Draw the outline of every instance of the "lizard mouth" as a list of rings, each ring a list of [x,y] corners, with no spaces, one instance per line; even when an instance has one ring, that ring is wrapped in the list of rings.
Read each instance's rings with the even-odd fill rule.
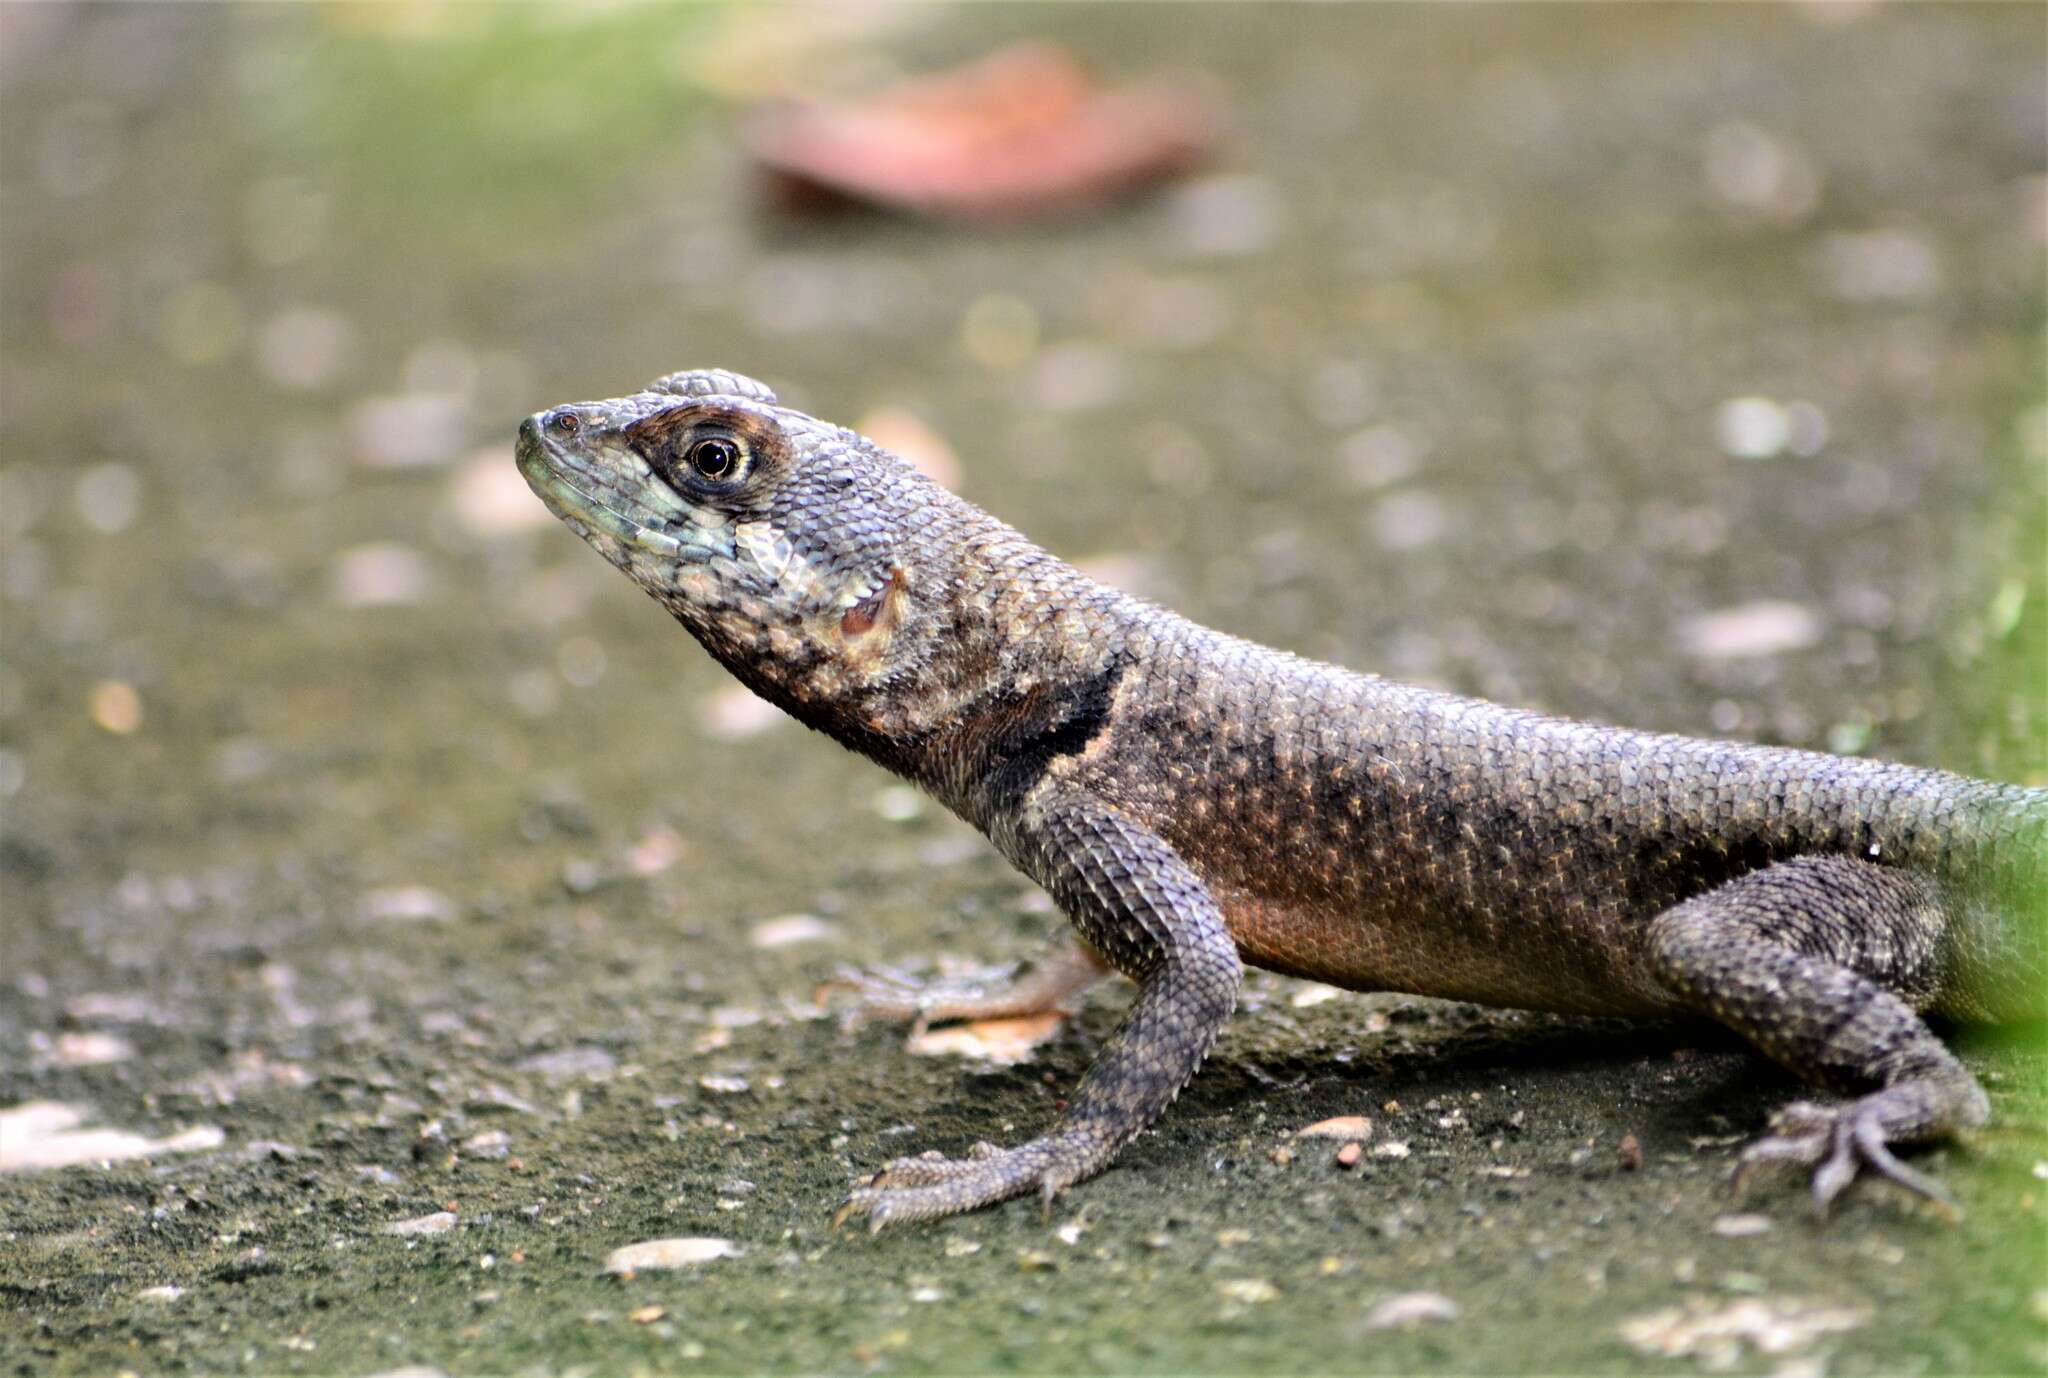
[[[543,438],[523,427],[516,449],[516,461],[521,474],[551,512],[564,521],[582,525],[648,552],[673,557],[685,554],[685,543],[613,506],[595,492],[609,486],[601,478],[567,456],[552,453]]]

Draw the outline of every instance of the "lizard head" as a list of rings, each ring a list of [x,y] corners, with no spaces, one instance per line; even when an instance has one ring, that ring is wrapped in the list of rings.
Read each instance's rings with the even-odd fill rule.
[[[757,691],[791,710],[812,709],[917,665],[936,632],[913,606],[903,551],[908,537],[963,505],[902,461],[854,433],[780,406],[767,386],[727,371],[703,370],[670,374],[629,397],[557,406],[529,417],[520,427],[516,460],[525,479],[556,516],[673,613],[724,664]]]

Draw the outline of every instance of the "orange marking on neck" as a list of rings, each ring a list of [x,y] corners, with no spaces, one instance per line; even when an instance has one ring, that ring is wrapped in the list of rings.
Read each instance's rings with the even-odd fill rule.
[[[900,569],[892,568],[882,586],[874,593],[846,611],[840,623],[842,633],[850,637],[864,634],[872,630],[881,616],[891,593],[897,588],[901,573]]]

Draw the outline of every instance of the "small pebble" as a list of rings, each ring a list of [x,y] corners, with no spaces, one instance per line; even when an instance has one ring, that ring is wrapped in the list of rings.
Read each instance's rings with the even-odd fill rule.
[[[456,906],[441,892],[426,886],[405,886],[374,890],[365,895],[360,906],[361,917],[373,922],[448,922],[457,916]]]
[[[1402,1141],[1388,1141],[1376,1145],[1372,1151],[1374,1156],[1393,1159],[1401,1159],[1410,1156],[1410,1149],[1407,1143]]]
[[[1791,440],[1792,422],[1785,408],[1771,398],[1746,395],[1724,401],[1715,412],[1714,429],[1717,443],[1724,452],[1735,458],[1757,460],[1773,458],[1784,451]]]
[[[764,920],[754,926],[749,933],[749,944],[758,949],[772,949],[804,943],[832,939],[838,935],[837,927],[813,914],[797,913]]]
[[[625,1277],[637,1272],[685,1268],[717,1260],[739,1257],[739,1251],[730,1240],[714,1237],[673,1237],[640,1242],[613,1250],[604,1261],[604,1272]]]
[[[1339,1149],[1335,1157],[1335,1161],[1338,1166],[1347,1169],[1355,1166],[1360,1160],[1363,1154],[1362,1145],[1356,1142],[1347,1142]]]
[[[1635,1134],[1629,1133],[1624,1135],[1618,1147],[1617,1154],[1619,1164],[1622,1170],[1631,1172],[1639,1170],[1643,1164],[1643,1153]]]
[[[1640,1353],[1665,1357],[1698,1357],[1710,1372],[1735,1368],[1747,1346],[1764,1355],[1785,1356],[1806,1348],[1821,1336],[1854,1329],[1866,1323],[1871,1314],[1867,1308],[1842,1306],[1796,1298],[1747,1298],[1719,1305],[1702,1298],[1693,1298],[1683,1307],[1666,1308],[1627,1320],[1618,1327],[1624,1339]]]
[[[174,1285],[161,1285],[144,1289],[136,1294],[138,1300],[164,1304],[174,1302],[184,1294],[184,1289]]]
[[[83,1128],[85,1111],[77,1106],[47,1101],[33,1101],[0,1110],[0,1173],[110,1162],[159,1154],[201,1151],[220,1147],[227,1137],[219,1127],[201,1125],[156,1141],[121,1129]]]
[[[1424,1323],[1453,1320],[1459,1315],[1459,1308],[1450,1298],[1437,1292],[1417,1291],[1402,1294],[1386,1299],[1374,1307],[1365,1320],[1365,1329],[1408,1328]]]
[[[664,1308],[658,1305],[647,1305],[635,1309],[628,1313],[630,1320],[636,1324],[650,1324],[663,1318],[666,1313]]]
[[[1320,1137],[1359,1141],[1368,1140],[1373,1134],[1373,1123],[1368,1117],[1355,1115],[1333,1117],[1317,1122],[1295,1131],[1296,1137]]]
[[[458,1217],[454,1212],[445,1210],[420,1217],[386,1224],[380,1228],[382,1233],[398,1236],[416,1236],[438,1234],[448,1232],[456,1225]]]
[[[670,829],[658,828],[650,831],[637,842],[627,856],[625,866],[632,875],[644,878],[659,874],[673,866],[682,857],[684,846],[681,837]]]
[[[1820,642],[1825,628],[1820,617],[1804,605],[1780,600],[1762,600],[1689,617],[1679,625],[1677,639],[1682,650],[1701,659],[1720,660],[1777,655],[1809,648]]]
[[[58,1066],[71,1067],[95,1066],[126,1061],[134,1057],[135,1047],[119,1035],[98,1031],[64,1033],[55,1040],[51,1058]]]
[[[1755,1213],[1743,1214],[1725,1214],[1715,1218],[1711,1228],[1716,1235],[1734,1238],[1749,1237],[1767,1233],[1773,1229],[1773,1221],[1768,1215]]]
[[[601,1078],[610,1074],[617,1066],[616,1058],[605,1049],[585,1044],[538,1053],[524,1059],[516,1065],[518,1070],[539,1075],[550,1080],[563,1080],[582,1077]]]
[[[136,731],[142,722],[142,704],[139,694],[131,684],[116,680],[105,680],[93,685],[88,696],[88,713],[92,722],[103,730],[116,735],[128,735]]]
[[[1271,1282],[1264,1279],[1253,1278],[1232,1280],[1219,1284],[1218,1291],[1225,1299],[1247,1304],[1260,1304],[1272,1301],[1280,1295],[1278,1289]]]

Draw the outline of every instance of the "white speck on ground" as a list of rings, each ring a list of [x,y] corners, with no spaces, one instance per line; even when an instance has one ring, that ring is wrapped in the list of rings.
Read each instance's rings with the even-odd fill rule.
[[[1698,1357],[1709,1370],[1726,1370],[1738,1364],[1746,1347],[1764,1355],[1792,1354],[1805,1348],[1821,1335],[1847,1331],[1863,1325],[1871,1316],[1867,1308],[1839,1306],[1813,1300],[1748,1298],[1717,1306],[1706,1298],[1691,1298],[1684,1307],[1667,1308],[1627,1320],[1618,1328],[1624,1339],[1641,1353],[1669,1357]]]
[[[1373,1132],[1373,1123],[1367,1116],[1349,1115],[1329,1118],[1306,1126],[1295,1131],[1296,1137],[1320,1137],[1359,1141],[1369,1139]]]
[[[1825,627],[1820,617],[1804,605],[1778,600],[1762,600],[1691,617],[1679,626],[1676,637],[1682,650],[1700,658],[1714,660],[1774,655],[1810,648],[1820,641]]]
[[[615,1249],[606,1258],[603,1271],[618,1275],[627,1275],[637,1272],[684,1268],[718,1260],[739,1257],[739,1251],[731,1240],[715,1237],[671,1237],[640,1242]]]
[[[423,886],[403,886],[371,891],[363,897],[359,911],[365,920],[376,922],[447,922],[456,917],[456,905],[439,891]]]
[[[449,1211],[441,1211],[420,1217],[388,1223],[381,1227],[380,1232],[394,1236],[409,1237],[446,1233],[457,1224],[457,1214]]]
[[[1426,1323],[1453,1320],[1459,1315],[1459,1309],[1454,1301],[1439,1292],[1417,1291],[1397,1295],[1381,1302],[1374,1307],[1365,1320],[1365,1329],[1408,1328]]]
[[[1716,1235],[1733,1238],[1750,1237],[1766,1233],[1774,1228],[1774,1222],[1767,1215],[1752,1214],[1725,1214],[1714,1218],[1711,1228]]]
[[[749,944],[758,949],[771,949],[835,938],[839,932],[835,926],[814,915],[797,913],[764,920],[753,926],[749,933]]]
[[[154,1141],[130,1132],[112,1129],[81,1129],[87,1113],[80,1107],[49,1101],[33,1101],[0,1111],[0,1172],[15,1172],[119,1161],[165,1153],[193,1152],[218,1147],[225,1141],[225,1134],[218,1127],[200,1126]]]

